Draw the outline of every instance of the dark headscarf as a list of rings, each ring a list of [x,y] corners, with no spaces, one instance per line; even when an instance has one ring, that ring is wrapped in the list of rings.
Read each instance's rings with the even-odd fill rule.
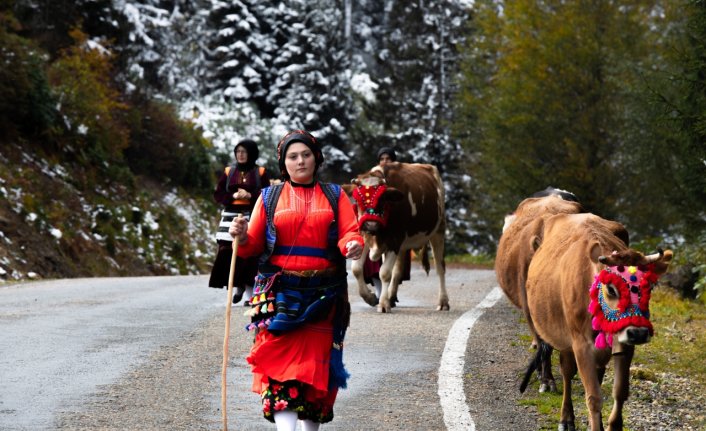
[[[315,174],[324,160],[320,145],[316,139],[309,133],[303,130],[294,130],[287,133],[279,142],[277,146],[277,153],[278,163],[283,179],[288,181],[290,178],[286,170],[285,162],[285,158],[288,146],[293,143],[298,142],[305,144],[312,151],[315,156],[315,168],[314,172]]]
[[[397,161],[397,158],[395,150],[390,147],[383,147],[378,151],[377,156],[378,162],[383,154],[387,154],[390,158],[393,161]]]
[[[242,172],[246,172],[254,168],[256,162],[259,156],[259,150],[256,142],[250,139],[243,139],[237,143],[234,149],[234,154],[240,146],[244,147],[247,152],[247,160],[245,164],[237,163],[237,158],[236,156],[237,169]]]

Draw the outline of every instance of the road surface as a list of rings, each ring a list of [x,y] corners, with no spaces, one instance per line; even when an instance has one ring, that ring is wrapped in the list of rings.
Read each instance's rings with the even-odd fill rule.
[[[221,430],[221,372],[226,290],[208,288],[205,276],[57,280],[0,287],[0,430],[195,430]],[[499,292],[493,271],[449,268],[446,277],[452,311],[435,311],[438,280],[433,270],[428,277],[419,267],[413,267],[412,280],[402,284],[399,291],[400,302],[391,314],[380,314],[360,299],[354,279],[349,275],[349,289],[353,312],[343,357],[351,376],[348,388],[339,392],[334,421],[321,427],[321,431],[348,430],[537,430],[533,413],[517,404],[517,380],[530,355],[517,336],[525,332],[517,313]],[[260,415],[259,396],[250,392],[250,374],[244,358],[253,338],[242,329],[247,322],[242,305],[233,305],[228,378],[228,425],[231,430],[275,430]]]

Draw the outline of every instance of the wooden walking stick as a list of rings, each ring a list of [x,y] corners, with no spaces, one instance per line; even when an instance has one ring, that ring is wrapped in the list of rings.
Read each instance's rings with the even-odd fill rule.
[[[228,285],[228,299],[226,307],[225,328],[223,347],[222,378],[221,403],[223,426],[224,431],[228,431],[227,422],[227,379],[226,381],[229,347],[229,341],[231,314],[233,292],[234,276],[237,253],[238,245],[238,238],[234,238],[232,244],[232,256],[230,266]],[[241,214],[236,214],[236,218],[241,217]]]

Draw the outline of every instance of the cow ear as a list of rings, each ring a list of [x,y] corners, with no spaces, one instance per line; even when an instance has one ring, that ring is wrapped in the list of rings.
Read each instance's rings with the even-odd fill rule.
[[[388,187],[381,196],[381,200],[384,202],[388,202],[393,203],[402,201],[404,198],[404,193],[392,187]]]
[[[341,187],[348,196],[352,196],[352,194],[356,187],[354,184],[342,184]]]
[[[530,237],[530,250],[532,250],[532,256],[538,250],[541,245],[543,241],[544,227],[544,219],[540,217],[534,221],[526,228],[530,232],[538,232]]]
[[[672,250],[668,250],[665,250],[662,258],[662,262],[668,263],[669,261],[670,263],[673,257],[673,253]]]
[[[590,258],[592,262],[596,263],[600,263],[607,264],[607,257],[603,255],[603,252],[601,246],[597,243],[593,243],[590,249]]]
[[[541,244],[541,238],[537,235],[533,235],[530,240],[530,250],[531,248],[533,254],[537,251]]]

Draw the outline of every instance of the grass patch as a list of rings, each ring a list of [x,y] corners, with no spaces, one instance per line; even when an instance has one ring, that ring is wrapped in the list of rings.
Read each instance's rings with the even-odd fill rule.
[[[649,344],[637,348],[633,364],[657,373],[669,372],[682,376],[687,376],[697,381],[701,385],[706,386],[706,362],[703,357],[706,352],[706,305],[698,301],[684,300],[672,289],[660,287],[653,291],[650,303],[651,321],[655,330],[655,335]]]
[[[492,255],[484,254],[475,255],[467,254],[462,254],[460,255],[449,255],[445,256],[445,260],[446,264],[456,264],[466,266],[475,267],[479,267],[487,269],[492,269],[494,266],[494,258]]]

